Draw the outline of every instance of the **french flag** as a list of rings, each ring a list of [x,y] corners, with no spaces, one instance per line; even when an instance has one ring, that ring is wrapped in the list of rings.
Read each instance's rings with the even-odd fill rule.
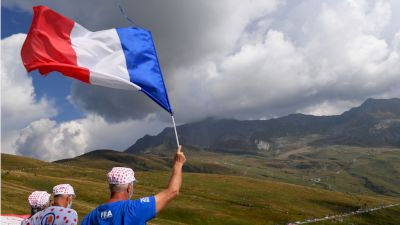
[[[33,6],[34,15],[31,27],[21,50],[22,61],[27,71],[39,70],[40,74],[45,75],[56,70],[66,76],[74,78],[86,83],[120,89],[135,90],[141,91],[166,110],[172,114],[172,112],[153,41],[150,31],[137,27],[119,28],[92,32],[70,19],[61,15],[45,6]]]

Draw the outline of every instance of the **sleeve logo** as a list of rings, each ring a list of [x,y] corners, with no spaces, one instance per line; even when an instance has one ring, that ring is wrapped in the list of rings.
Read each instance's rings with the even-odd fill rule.
[[[150,201],[149,197],[142,197],[144,198],[140,198],[140,202],[143,203],[149,203]]]
[[[114,217],[113,216],[111,210],[107,211],[102,211],[101,214],[101,219],[106,219]]]

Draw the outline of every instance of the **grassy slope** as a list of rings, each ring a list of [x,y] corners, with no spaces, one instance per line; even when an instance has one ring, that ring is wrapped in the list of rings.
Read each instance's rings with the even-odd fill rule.
[[[190,172],[211,173],[235,175],[278,181],[344,192],[363,194],[378,194],[394,196],[400,196],[400,149],[390,148],[364,148],[344,146],[311,147],[304,145],[304,140],[280,140],[285,148],[271,151],[261,152],[257,155],[242,155],[224,154],[188,148],[184,148],[189,160],[184,170]],[[96,168],[109,168],[113,166],[128,166],[138,170],[145,171],[164,170],[170,168],[172,151],[160,146],[149,153],[136,155],[116,152],[105,154],[106,159],[95,156],[85,156],[62,162],[63,164]],[[100,166],[98,160],[102,160]]]
[[[306,218],[317,217],[354,210],[364,205],[373,206],[383,203],[398,202],[400,198],[347,194],[273,181],[242,177],[213,174],[185,173],[184,184],[179,198],[175,201],[151,223],[156,224],[282,224],[292,221],[302,220]],[[32,190],[46,190],[51,193],[51,187],[59,183],[71,183],[75,188],[78,196],[74,202],[74,207],[78,212],[81,219],[87,213],[97,205],[105,201],[108,196],[107,186],[105,179],[106,168],[102,164],[101,169],[46,163],[28,158],[6,155],[2,154],[2,195],[1,199],[2,213],[19,213],[24,214],[29,212],[26,199]],[[166,186],[170,173],[163,171],[154,172],[138,172],[137,177],[139,181],[135,197],[147,196],[156,193]],[[399,222],[399,218],[392,215],[400,215],[400,209],[394,209],[390,215]],[[373,221],[377,223],[386,221],[378,214]],[[367,218],[360,217],[359,221],[364,222],[372,221]]]
[[[190,159],[190,165],[194,168],[202,168],[207,161],[208,167],[213,172],[223,174],[230,174],[284,182],[322,188],[335,191],[365,194],[378,194],[394,196],[400,196],[400,149],[390,148],[365,148],[345,146],[309,147],[305,147],[302,143],[297,146],[280,151],[280,153],[272,152],[261,153],[257,156],[251,155],[239,155],[219,154],[199,151],[187,152]],[[315,182],[318,177],[319,181]]]

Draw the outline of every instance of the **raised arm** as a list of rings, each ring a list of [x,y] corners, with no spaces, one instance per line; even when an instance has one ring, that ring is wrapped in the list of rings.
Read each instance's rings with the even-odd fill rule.
[[[166,207],[169,202],[179,194],[180,189],[182,182],[182,169],[184,162],[185,164],[186,159],[185,155],[181,151],[182,146],[179,146],[176,152],[175,157],[174,164],[172,170],[172,174],[170,178],[168,186],[166,189],[155,195],[156,205],[156,210],[157,214],[159,212]]]

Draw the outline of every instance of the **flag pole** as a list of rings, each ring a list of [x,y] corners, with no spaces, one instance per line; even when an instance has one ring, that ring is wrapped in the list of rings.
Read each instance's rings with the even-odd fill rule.
[[[177,132],[176,126],[173,114],[171,114],[171,116],[174,128],[176,140],[178,148],[179,148],[180,145]]]

